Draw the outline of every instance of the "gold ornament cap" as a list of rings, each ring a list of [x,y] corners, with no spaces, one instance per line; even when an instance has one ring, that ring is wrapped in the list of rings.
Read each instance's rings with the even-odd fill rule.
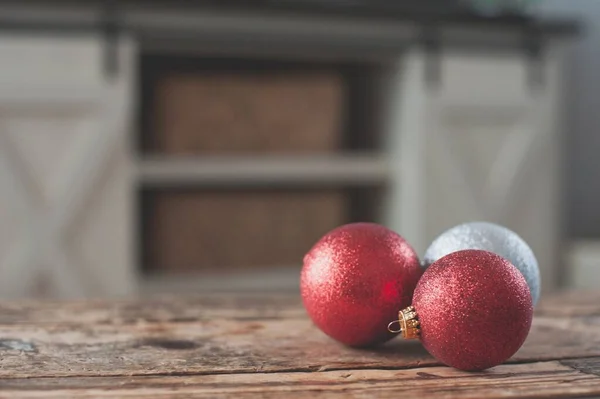
[[[410,306],[398,312],[399,313],[398,320],[394,320],[388,324],[388,331],[395,333],[401,333],[404,339],[418,339],[420,335],[420,325],[417,314],[413,306]],[[393,328],[393,327],[397,322],[399,326],[398,330]]]

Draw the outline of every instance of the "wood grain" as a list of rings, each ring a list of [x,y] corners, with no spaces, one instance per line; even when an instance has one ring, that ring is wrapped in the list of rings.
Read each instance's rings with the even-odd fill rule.
[[[223,295],[197,298],[163,298],[146,301],[43,303],[5,303],[0,305],[0,397],[20,398],[39,397],[135,397],[154,398],[240,396],[280,397],[290,395],[301,398],[321,393],[326,397],[396,397],[407,390],[420,397],[567,397],[600,395],[600,315],[590,311],[592,305],[584,300],[578,301],[547,299],[540,304],[530,336],[521,350],[506,364],[483,373],[466,373],[443,367],[424,350],[418,341],[395,340],[379,348],[367,350],[350,349],[337,344],[318,331],[308,320],[297,297],[256,295],[246,296]],[[571,316],[555,316],[558,302]]]
[[[224,293],[207,296],[164,296],[141,300],[113,300],[109,301],[97,300],[75,301],[34,301],[0,302],[0,325],[57,324],[125,324],[135,322],[192,322],[198,320],[207,320],[219,317],[226,319],[244,319],[303,318],[307,317],[300,299],[297,295],[248,294],[238,295]],[[535,320],[548,317],[564,319],[600,316],[600,292],[566,292],[542,298],[535,310]]]
[[[125,300],[99,301],[42,302],[36,301],[0,302],[0,325],[14,324],[23,325],[33,324],[37,325],[52,324],[84,324],[89,325],[102,324],[128,324],[142,322],[150,323],[181,322],[193,322],[197,320],[208,320],[218,317],[226,319],[251,319],[300,318],[306,316],[299,297],[292,295],[261,295],[257,294],[240,296],[225,294],[216,294],[211,296],[178,298],[173,296],[166,296],[138,301]]]
[[[199,397],[204,398],[221,397],[232,398],[259,397],[274,398],[282,397],[309,398],[317,394],[326,398],[368,398],[376,396],[383,398],[413,397],[468,398],[497,398],[511,396],[518,392],[521,397],[536,398],[563,397],[577,397],[583,395],[600,395],[600,377],[556,361],[526,364],[502,365],[481,373],[470,373],[458,371],[447,367],[433,367],[403,370],[365,370],[314,372],[176,376],[130,377],[95,377],[14,379],[0,381],[0,397],[21,398],[114,397],[179,398]],[[587,361],[600,366],[600,358]],[[570,386],[567,396],[564,388],[566,384]]]

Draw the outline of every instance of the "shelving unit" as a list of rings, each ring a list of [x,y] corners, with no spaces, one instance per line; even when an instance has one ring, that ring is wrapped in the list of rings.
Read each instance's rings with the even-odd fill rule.
[[[150,48],[141,54],[141,107],[139,148],[136,161],[142,208],[141,255],[146,269],[142,272],[152,281],[196,281],[196,287],[230,287],[247,286],[245,281],[269,281],[268,273],[288,275],[281,267],[289,271],[290,281],[296,280],[303,255],[321,235],[340,224],[358,220],[370,221],[378,211],[366,210],[366,203],[381,205],[375,198],[388,182],[391,172],[387,155],[381,149],[375,103],[380,100],[378,64],[341,57],[335,60],[326,60],[305,53],[293,59],[277,54],[248,56],[244,53],[224,55],[214,51],[173,52]],[[248,269],[264,278],[248,280]],[[247,253],[246,259],[238,259],[233,253]]]
[[[523,56],[523,21],[517,18],[485,18],[475,15],[432,13],[342,13],[273,8],[267,14],[242,7],[231,11],[219,7],[183,9],[171,2],[153,3],[152,8],[140,1],[124,1],[118,20],[125,33],[115,38],[93,2],[81,2],[74,8],[46,7],[43,13],[32,12],[23,2],[0,8],[0,31],[22,29],[35,38],[33,48],[22,38],[5,36],[0,42],[0,52],[11,55],[0,60],[0,105],[21,118],[37,119],[36,106],[48,102],[71,111],[61,114],[76,137],[87,135],[95,122],[79,118],[73,110],[94,108],[108,126],[119,126],[118,143],[108,154],[105,171],[89,188],[95,193],[84,212],[71,215],[74,224],[64,237],[76,265],[85,265],[65,279],[65,273],[43,264],[27,264],[32,273],[14,281],[15,273],[2,275],[2,294],[13,297],[39,295],[38,281],[44,281],[43,295],[63,297],[76,296],[131,295],[136,293],[208,290],[290,290],[296,287],[299,263],[240,271],[213,270],[198,276],[154,276],[141,268],[144,258],[133,250],[144,232],[141,204],[134,199],[138,193],[159,192],[183,188],[198,190],[309,190],[333,188],[349,198],[349,206],[370,210],[369,220],[379,221],[402,233],[420,253],[444,227],[469,219],[504,214],[495,221],[510,226],[531,242],[540,259],[545,288],[552,288],[558,273],[559,204],[555,200],[558,184],[560,116],[561,79],[560,70],[565,51],[561,38],[577,31],[571,21],[537,22],[534,31],[550,43],[542,69],[546,80],[544,89],[529,90],[527,57]],[[359,63],[382,66],[382,91],[381,140],[377,145],[358,142],[327,154],[295,154],[263,155],[235,154],[195,157],[138,150],[136,131],[148,133],[135,123],[140,77],[140,63],[148,52],[174,56],[214,57],[282,60],[286,62]],[[537,156],[535,163],[517,163],[519,180],[501,212],[481,206],[491,191],[470,170],[485,173],[514,132],[537,138],[529,153]],[[0,212],[0,237],[9,237],[24,227],[13,214]],[[58,149],[46,150],[44,141],[25,140],[23,145],[33,152],[47,152],[48,168],[61,156]],[[440,19],[434,28],[443,51],[434,55],[426,44],[436,37],[426,35],[427,17]],[[452,152],[456,158],[474,155],[467,165],[446,162],[441,155]],[[347,126],[357,134],[372,134],[365,121]],[[115,54],[118,67],[112,76],[105,67]],[[29,247],[38,257],[47,237]],[[431,60],[438,60],[439,82],[432,75]],[[482,109],[491,117],[488,124],[477,117]],[[107,44],[106,37],[118,44],[116,54]],[[0,189],[11,190],[9,183],[0,178]],[[81,35],[79,39],[46,31]],[[71,156],[86,160],[78,148]],[[376,196],[376,206],[362,197]],[[448,141],[461,148],[461,152],[444,144]],[[65,95],[69,81],[76,87]],[[466,183],[459,189],[453,182],[460,180]],[[60,137],[60,128],[48,132]],[[111,114],[117,104],[127,104]],[[7,115],[1,113],[1,128]]]

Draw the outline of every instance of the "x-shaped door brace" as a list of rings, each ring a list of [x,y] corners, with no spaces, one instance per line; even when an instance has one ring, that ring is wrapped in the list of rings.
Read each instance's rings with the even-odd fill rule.
[[[431,131],[434,136],[436,155],[440,157],[447,168],[446,176],[450,177],[456,187],[464,196],[464,200],[468,202],[469,208],[482,219],[491,220],[503,220],[507,212],[509,212],[511,203],[524,176],[523,171],[535,162],[543,138],[547,133],[544,128],[538,123],[544,120],[544,116],[538,113],[544,111],[543,106],[534,106],[530,104],[523,104],[520,114],[525,123],[530,128],[525,131],[508,131],[495,159],[491,160],[491,166],[483,192],[480,192],[470,184],[462,169],[464,162],[452,153],[448,133],[443,126],[436,126]],[[444,105],[437,103],[435,115],[440,115]]]
[[[57,185],[49,197],[50,204],[44,203],[34,178],[25,163],[20,160],[7,135],[3,134],[0,114],[0,164],[0,173],[4,173],[11,185],[8,201],[12,207],[26,222],[26,227],[15,245],[11,247],[6,257],[0,260],[0,285],[4,296],[21,296],[29,292],[41,265],[45,265],[51,269],[42,271],[52,276],[59,294],[70,296],[85,296],[86,281],[102,281],[87,273],[95,272],[71,260],[71,254],[66,250],[63,239],[67,229],[80,211],[91,194],[104,170],[108,167],[116,144],[120,135],[124,134],[128,111],[126,97],[118,85],[108,87],[93,106],[100,109],[94,112],[97,116],[97,130],[91,134],[76,135],[77,142],[69,156],[67,166]],[[82,104],[72,103],[72,108],[81,108]],[[48,108],[53,109],[53,104],[49,103]]]

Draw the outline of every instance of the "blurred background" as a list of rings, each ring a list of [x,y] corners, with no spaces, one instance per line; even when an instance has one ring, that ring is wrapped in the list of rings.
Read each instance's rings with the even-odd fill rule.
[[[489,220],[514,229],[531,245],[541,265],[544,292],[570,287],[596,287],[600,281],[600,137],[596,133],[600,118],[600,1],[594,0],[326,0],[116,1],[0,1],[0,298],[80,298],[225,291],[297,291],[302,257],[323,234],[341,224],[358,221],[380,222],[404,235],[421,255],[430,241],[447,228],[466,221]]]

